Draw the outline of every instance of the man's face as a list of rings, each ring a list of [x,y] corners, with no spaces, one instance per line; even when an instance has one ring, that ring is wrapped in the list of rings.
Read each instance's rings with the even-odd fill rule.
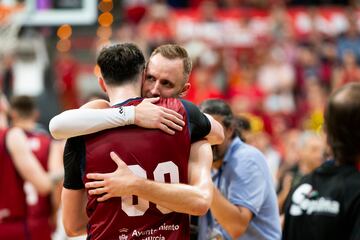
[[[231,143],[234,130],[232,127],[226,128],[224,124],[223,123],[224,117],[219,115],[212,115],[213,118],[217,121],[223,126],[224,134],[225,138],[222,144],[212,146],[213,157],[213,161],[223,160],[224,157]]]
[[[171,60],[164,57],[161,54],[157,54],[149,59],[149,63],[146,70],[145,75],[143,82],[142,89],[142,96],[147,98],[152,97],[181,97],[185,96],[186,92],[191,85],[184,80],[183,67],[183,63],[181,59],[175,59]]]
[[[321,165],[323,161],[325,149],[326,145],[323,139],[319,137],[310,137],[306,142],[302,149],[300,151],[301,160],[305,162],[311,169],[311,170]]]

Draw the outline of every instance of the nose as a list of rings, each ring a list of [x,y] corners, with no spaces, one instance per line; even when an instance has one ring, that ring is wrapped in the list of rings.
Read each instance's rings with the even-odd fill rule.
[[[154,97],[159,97],[160,95],[160,88],[159,90],[160,85],[159,82],[155,82],[154,86],[153,87],[150,91],[150,92],[153,98]]]

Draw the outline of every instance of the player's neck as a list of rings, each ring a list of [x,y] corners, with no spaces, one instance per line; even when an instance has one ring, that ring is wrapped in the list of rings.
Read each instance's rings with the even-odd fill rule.
[[[25,120],[19,120],[13,121],[13,124],[11,124],[15,127],[18,127],[25,130],[30,131],[34,129],[36,125],[36,123],[32,120],[27,120],[23,119]]]
[[[133,84],[128,84],[118,87],[112,87],[107,89],[108,97],[109,95],[110,104],[113,105],[117,104],[121,102],[125,101],[130,98],[140,97],[140,87],[137,86]]]

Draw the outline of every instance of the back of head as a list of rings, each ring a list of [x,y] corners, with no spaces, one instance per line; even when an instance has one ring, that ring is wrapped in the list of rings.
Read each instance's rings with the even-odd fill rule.
[[[100,68],[102,76],[106,84],[111,85],[121,85],[129,83],[135,83],[143,71],[145,63],[145,59],[141,51],[135,44],[129,43],[122,43],[109,46],[102,49],[97,59],[97,63]]]
[[[234,117],[232,111],[230,107],[225,101],[218,99],[210,99],[201,103],[199,107],[202,112],[212,115],[217,115],[223,117],[223,126],[227,128],[234,127],[235,122],[234,121]]]
[[[11,99],[10,103],[10,107],[11,111],[16,113],[17,116],[23,119],[27,119],[32,118],[35,114],[37,110],[35,102],[33,98],[29,96],[21,95],[23,96],[16,96]]]
[[[192,69],[192,62],[185,48],[181,47],[180,45],[174,44],[165,44],[156,48],[152,53],[150,57],[150,58],[157,54],[161,54],[164,57],[171,60],[178,59],[182,60],[183,62],[183,70],[184,78],[186,81],[189,77],[190,73]]]
[[[360,83],[349,83],[340,88],[331,95],[327,104],[325,112],[325,128],[327,135],[327,140],[333,152],[336,161],[342,164],[355,164],[360,155]]]

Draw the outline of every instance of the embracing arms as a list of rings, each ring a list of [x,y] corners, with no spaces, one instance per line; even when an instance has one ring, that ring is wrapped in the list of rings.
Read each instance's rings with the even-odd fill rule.
[[[176,130],[181,130],[185,123],[182,119],[182,116],[173,110],[158,106],[152,104],[159,100],[159,98],[144,99],[138,106],[124,106],[120,112],[118,108],[111,108],[108,102],[104,100],[96,100],[88,103],[78,109],[67,110],[51,119],[49,126],[49,129],[52,135],[56,139],[64,139],[82,135],[89,134],[107,129],[134,124],[146,128],[154,128],[160,129],[169,134],[174,134]]]
[[[175,134],[175,130],[180,132],[185,124],[181,115],[170,109],[155,105],[159,98],[152,98],[148,99],[144,99],[138,106],[124,106],[121,113],[118,108],[109,108],[108,102],[103,100],[97,100],[87,103],[80,109],[68,110],[56,116],[50,121],[49,128],[52,135],[55,139],[64,139],[96,132],[111,128],[133,124],[146,128],[159,129],[169,134]],[[205,138],[212,144],[220,144],[224,138],[223,132],[221,124],[216,121],[210,116],[206,115],[207,118],[212,128]]]
[[[173,211],[185,213],[193,215],[202,215],[206,213],[210,206],[213,192],[213,186],[210,174],[210,170],[212,162],[212,154],[210,145],[205,141],[199,141],[192,145],[188,168],[189,170],[189,184],[173,183],[161,183],[141,178],[135,175],[128,167],[115,153],[111,153],[111,156],[118,166],[117,170],[111,173],[105,174],[92,173],[87,175],[87,178],[97,180],[92,182],[88,182],[85,186],[90,189],[88,194],[95,195],[105,194],[97,199],[100,201],[104,201],[112,197],[120,197],[126,195],[135,195],[145,199]]]

